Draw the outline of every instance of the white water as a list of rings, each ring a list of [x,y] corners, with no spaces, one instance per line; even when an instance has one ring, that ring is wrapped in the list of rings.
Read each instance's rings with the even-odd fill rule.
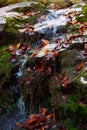
[[[56,34],[57,28],[57,27],[61,26],[65,26],[68,20],[69,22],[69,20],[65,15],[72,11],[76,11],[75,10],[78,12],[81,12],[82,8],[83,5],[84,7],[84,3],[82,3],[81,6],[82,7],[76,8],[76,6],[73,6],[69,8],[57,10],[48,10],[49,12],[45,19],[42,20],[42,22],[38,22],[38,23],[34,25],[35,31],[37,31],[44,32],[46,28],[52,28],[53,26],[53,34]],[[21,16],[22,17],[20,14],[20,13],[13,11],[11,10],[18,8],[30,6],[32,3],[37,4],[37,2],[29,2],[28,1],[24,2],[15,4],[0,8],[0,24],[4,24],[6,23],[6,19],[10,17],[10,18],[19,17]],[[75,18],[74,16],[73,19]]]
[[[17,8],[27,7],[31,5],[32,3],[37,4],[37,2],[31,2],[25,1],[27,2],[24,2],[13,4],[0,8],[0,17],[4,16],[7,17],[11,17],[13,13],[18,15],[20,13],[12,12],[10,11]]]
[[[25,115],[25,104],[23,100],[23,96],[22,95],[19,99],[18,103],[18,107],[20,111],[20,115]]]
[[[19,71],[16,73],[17,77],[21,77],[23,74],[22,70],[19,68]]]
[[[87,80],[84,79],[84,77],[81,77],[80,80],[83,84],[87,84]]]
[[[64,26],[66,25],[69,20],[66,15],[70,12],[75,11],[77,11],[79,14],[82,10],[82,7],[75,8],[77,7],[75,6],[76,7],[72,6],[72,7],[64,9],[56,10],[48,10],[49,12],[47,16],[46,15],[46,19],[45,17],[41,22],[39,20],[39,22],[35,24],[34,29],[35,27],[35,31],[42,32],[42,33],[46,31],[46,29],[51,28],[53,28],[53,32],[55,35],[57,27]],[[84,4],[81,4],[81,6],[84,6]],[[73,21],[75,18],[76,17],[73,17]]]
[[[6,19],[8,18],[12,18],[21,17],[19,16],[23,17],[19,14],[21,13],[19,13],[11,10],[18,8],[27,7],[31,5],[32,3],[37,4],[37,2],[31,2],[25,1],[27,2],[24,2],[13,4],[0,8],[0,26],[2,24],[6,24]]]

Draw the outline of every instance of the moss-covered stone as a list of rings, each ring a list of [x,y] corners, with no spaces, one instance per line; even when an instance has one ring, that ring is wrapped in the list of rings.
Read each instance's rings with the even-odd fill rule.
[[[81,14],[77,16],[77,20],[80,22],[87,22],[87,3],[83,8]]]
[[[5,75],[6,78],[10,76],[9,75],[11,70],[12,65],[11,61],[11,57],[9,53],[2,50],[0,50],[1,51],[0,56],[0,74],[1,80]],[[4,81],[3,80],[3,82],[4,82]]]
[[[31,4],[31,6],[29,7],[20,8],[22,7],[18,8],[17,8],[13,11],[20,12],[26,14],[30,11],[28,10],[33,10],[35,12],[40,11],[40,13],[33,16],[29,16],[29,18],[27,18],[23,19],[22,17],[16,18],[7,18],[6,24],[7,26],[6,27],[6,31],[9,32],[14,33],[18,33],[19,26],[23,25],[24,24],[29,23],[30,25],[34,25],[37,21],[38,18],[42,15],[47,13],[46,6],[44,4],[40,3],[36,4]]]

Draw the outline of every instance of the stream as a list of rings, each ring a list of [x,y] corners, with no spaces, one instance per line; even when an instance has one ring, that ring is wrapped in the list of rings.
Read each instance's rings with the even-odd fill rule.
[[[58,30],[64,27],[70,19],[67,17],[66,17],[70,12],[77,11],[79,13],[81,12],[82,8],[83,7],[78,7],[77,9],[77,5],[75,5],[69,8],[57,10],[48,10],[48,14],[46,16],[42,21],[37,21],[39,22],[34,25],[34,31],[37,32],[45,34],[46,37],[48,34],[52,34],[50,39],[50,43],[54,43],[55,39],[58,38],[62,39],[62,41],[64,41],[66,36],[66,32],[65,34],[60,31],[58,34]],[[5,114],[5,115],[0,117],[0,130],[17,130],[19,129],[15,127],[15,125],[18,121],[18,123],[25,121],[27,119],[27,115],[25,111],[25,104],[23,100],[23,96],[20,94],[21,95],[20,98],[19,98],[17,103],[16,103],[18,107],[14,108],[10,113]],[[27,58],[28,54],[26,51],[26,53],[22,55],[22,57],[19,62],[19,71],[14,75],[18,78],[22,77],[23,75],[23,69],[27,61]],[[5,7],[0,9],[0,12],[4,11],[3,12],[2,14],[0,13],[1,20],[0,21],[0,22],[5,23],[5,19],[4,21],[2,17],[3,16],[9,8],[9,10],[11,9],[22,6],[22,7],[26,7],[26,3],[27,5],[26,1],[25,3],[19,4],[18,5],[16,4],[11,6]],[[16,13],[12,13],[11,12],[10,17],[13,15],[19,16],[19,14],[15,12]],[[72,13],[73,21],[75,18]],[[84,6],[84,4],[81,4],[81,6]],[[39,40],[36,42],[39,43]],[[39,44],[35,45],[35,46],[39,46],[37,45]],[[9,13],[6,14],[9,15]]]

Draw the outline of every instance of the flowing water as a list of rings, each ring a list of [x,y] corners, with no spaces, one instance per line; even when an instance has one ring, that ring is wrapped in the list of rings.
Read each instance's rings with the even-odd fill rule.
[[[19,99],[18,103],[18,107],[20,111],[20,115],[25,115],[25,104],[23,100],[23,96],[22,95]]]
[[[63,39],[64,41],[65,37],[65,34],[59,33],[57,33],[58,28],[63,27],[64,27],[69,19],[66,16],[69,12],[74,11],[82,12],[81,11],[81,7],[77,8],[74,6],[71,8],[64,9],[58,10],[48,10],[48,13],[46,17],[41,21],[40,21],[34,25],[35,31],[39,32],[40,33],[45,33],[45,35],[48,31],[48,33],[52,33],[51,41],[54,41],[55,38],[58,37]],[[23,96],[21,95],[18,101],[17,106],[18,106],[17,108],[13,110],[9,113],[4,116],[3,115],[0,119],[0,130],[16,130],[15,125],[16,122],[20,123],[21,122],[26,119],[25,104],[23,100]],[[14,75],[18,78],[20,78],[23,74],[22,70],[27,60],[27,56],[25,54],[22,59],[22,60],[19,61],[20,66],[19,71]],[[2,19],[2,15],[4,15],[8,9],[10,10],[12,9],[20,6],[20,4],[14,4],[16,5],[11,5],[7,7],[1,8],[0,11],[0,15]],[[23,3],[21,3],[21,7],[23,7],[27,6],[27,2]],[[1,14],[1,11],[3,11],[3,14]],[[12,13],[10,16],[13,15]],[[7,16],[9,14],[8,12]],[[75,19],[75,17],[72,18]],[[30,4],[29,2],[28,4]],[[83,3],[82,7],[83,5],[84,5]]]

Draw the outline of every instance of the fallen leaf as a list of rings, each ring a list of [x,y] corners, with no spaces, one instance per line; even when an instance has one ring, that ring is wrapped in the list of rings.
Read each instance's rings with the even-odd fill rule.
[[[54,113],[53,111],[52,116],[53,121],[57,122],[56,121],[56,120],[55,111]]]
[[[46,75],[50,75],[51,73],[51,68],[49,67],[47,67],[46,71]]]
[[[82,62],[80,63],[79,64],[76,68],[76,71],[80,71],[83,67],[83,63]]]
[[[59,55],[59,53],[56,49],[53,53],[55,57],[58,57]]]
[[[13,50],[11,51],[10,52],[11,55],[16,55],[16,50]]]
[[[49,49],[46,49],[45,52],[45,54],[48,54],[49,53]]]
[[[78,20],[73,20],[72,23],[74,25],[76,25],[77,21]]]
[[[67,88],[68,86],[71,82],[68,78],[62,85],[63,88]]]
[[[49,42],[48,40],[44,39],[42,39],[42,46],[46,46]]]
[[[18,33],[24,33],[26,30],[26,28],[21,29],[17,30],[20,32]]]
[[[15,47],[12,45],[10,45],[9,48],[10,51],[15,50]]]
[[[16,45],[16,49],[19,49],[21,47],[21,43],[19,43]]]

